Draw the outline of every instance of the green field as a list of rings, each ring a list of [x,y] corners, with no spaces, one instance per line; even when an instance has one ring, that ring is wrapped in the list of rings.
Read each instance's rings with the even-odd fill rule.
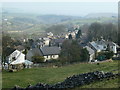
[[[45,83],[52,84],[63,81],[66,77],[71,76],[75,74],[85,73],[87,72],[99,70],[102,70],[106,72],[106,71],[108,72],[114,69],[118,69],[118,65],[119,61],[114,61],[112,62],[108,62],[100,63],[99,65],[95,64],[81,63],[65,66],[56,68],[50,67],[33,68],[29,69],[25,69],[18,72],[14,72],[12,73],[5,71],[4,70],[2,74],[3,82],[3,88],[11,88],[15,86],[13,85],[19,85],[17,86],[25,87],[29,85],[29,84],[34,85],[39,82]],[[106,81],[99,82],[88,85],[83,86],[83,88],[91,87],[91,88],[96,86],[97,88],[97,86],[102,87],[112,87],[112,85],[117,88],[117,79],[109,81],[109,83]],[[114,84],[112,83],[116,83],[116,86]],[[104,86],[102,85],[105,84]]]

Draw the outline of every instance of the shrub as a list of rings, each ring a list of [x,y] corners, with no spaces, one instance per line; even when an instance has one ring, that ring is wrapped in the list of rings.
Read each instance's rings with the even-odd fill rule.
[[[32,59],[33,62],[36,63],[40,63],[44,62],[44,57],[42,56],[33,56]]]
[[[111,51],[105,51],[107,52],[102,52],[98,53],[97,58],[99,60],[111,59],[113,57],[114,53]]]

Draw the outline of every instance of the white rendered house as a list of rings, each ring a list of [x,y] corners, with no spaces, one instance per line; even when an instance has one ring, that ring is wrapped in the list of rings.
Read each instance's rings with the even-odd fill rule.
[[[21,52],[17,50],[16,49],[13,53],[8,56],[8,63],[11,64],[20,64],[25,62],[25,55]]]

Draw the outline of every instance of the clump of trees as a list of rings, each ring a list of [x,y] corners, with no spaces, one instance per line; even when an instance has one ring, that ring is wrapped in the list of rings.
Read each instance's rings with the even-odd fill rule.
[[[87,50],[81,47],[80,46],[76,40],[66,40],[64,43],[63,41],[62,48],[60,56],[60,61],[63,63],[68,62],[66,63],[80,62],[84,62],[88,61],[89,57],[89,54]]]
[[[32,58],[32,62],[37,63],[43,63],[44,61],[44,57],[42,56],[33,56]]]
[[[117,42],[118,42],[118,37],[117,39],[118,33],[118,26],[116,24],[108,23],[107,24],[103,23],[99,23],[95,22],[97,23],[93,23],[89,26],[87,34],[88,36],[88,40],[90,41],[95,40],[101,38],[101,36],[106,40]]]
[[[11,55],[11,51],[12,53],[15,49],[14,48],[14,40],[7,34],[3,34],[2,37],[2,62],[6,62],[6,58],[10,53]]]
[[[55,25],[53,25],[47,28],[46,31],[47,32],[51,32],[56,35],[66,32],[66,28],[65,25],[59,24]]]

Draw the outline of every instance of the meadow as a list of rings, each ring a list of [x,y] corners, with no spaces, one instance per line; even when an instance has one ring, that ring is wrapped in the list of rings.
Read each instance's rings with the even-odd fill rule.
[[[27,69],[20,70],[22,71],[15,72],[11,73],[13,72],[4,71],[3,69],[2,76],[2,82],[3,80],[2,87],[5,88],[12,88],[16,85],[20,86],[21,87],[27,87],[29,84],[34,85],[38,83],[39,82],[45,83],[52,84],[63,81],[65,78],[73,75],[84,73],[92,71],[100,70],[106,72],[113,71],[111,70],[118,69],[118,66],[120,61],[116,60],[112,62],[104,62],[99,64],[99,65],[96,63],[92,64],[86,63],[79,63],[65,66],[59,67],[41,67],[37,68],[39,67]],[[87,88],[92,87],[90,88],[101,87],[106,87],[110,88],[119,86],[117,85],[118,81],[117,79],[113,79],[115,80],[105,81],[104,81],[93,83],[89,85],[82,86],[81,88]],[[77,89],[78,88],[74,89],[77,90]]]

